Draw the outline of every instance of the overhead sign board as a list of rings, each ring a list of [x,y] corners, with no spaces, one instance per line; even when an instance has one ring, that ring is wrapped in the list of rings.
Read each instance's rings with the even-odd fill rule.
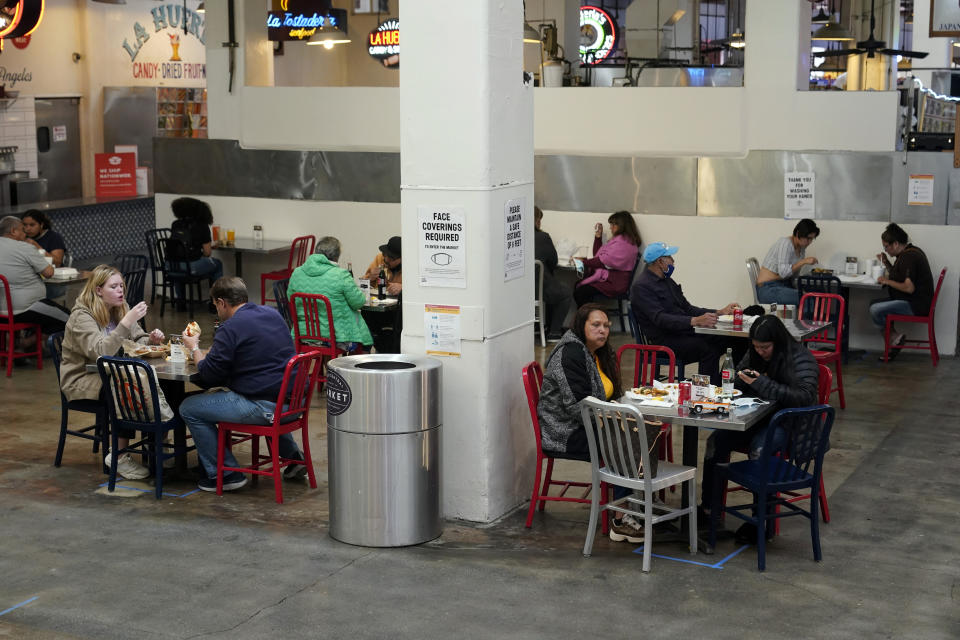
[[[615,22],[605,10],[594,6],[585,5],[580,7],[579,13],[580,19],[581,43],[579,49],[582,64],[593,65],[598,64],[608,58],[615,48],[617,37],[617,28]]]
[[[330,0],[285,0],[280,3],[282,10],[268,12],[266,24],[267,24],[268,39],[272,41],[292,41],[307,40],[316,33],[318,29],[327,28],[337,28],[345,33],[347,29],[347,11],[343,9],[328,8]]]
[[[374,30],[368,34],[368,52],[371,57],[379,61],[387,68],[399,68],[400,43],[399,20],[394,17],[383,22]]]
[[[960,36],[960,4],[955,0],[930,0],[930,14],[929,37],[955,37]]]

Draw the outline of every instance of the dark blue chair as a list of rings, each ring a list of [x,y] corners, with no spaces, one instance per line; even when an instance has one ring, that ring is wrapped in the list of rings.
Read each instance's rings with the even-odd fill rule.
[[[103,398],[96,400],[87,399],[68,401],[61,390],[61,423],[59,439],[54,463],[55,467],[60,467],[67,435],[93,441],[92,450],[97,453],[102,442],[104,456],[107,450],[108,420],[107,408]],[[55,367],[59,388],[62,351],[63,332],[58,332],[49,336],[47,340],[47,346]],[[77,429],[68,429],[68,417],[71,410],[95,415],[95,421],[92,425]]]
[[[155,495],[158,500],[162,497],[163,483],[163,461],[185,451],[178,452],[173,445],[164,443],[165,436],[172,430],[185,428],[182,421],[178,416],[164,422],[161,416],[158,386],[150,365],[139,359],[101,356],[96,363],[103,386],[111,423],[111,463],[109,472],[108,489],[111,493],[115,489],[118,458],[125,453],[144,455],[148,457],[151,469],[155,475]],[[122,449],[118,445],[118,434],[121,430],[141,432],[144,437]]]
[[[144,294],[146,274],[149,268],[149,263],[147,257],[139,254],[122,254],[114,257],[113,266],[122,274],[125,284],[125,299],[131,307],[144,300]]]
[[[632,310],[632,306],[628,304],[627,313],[630,329],[635,344],[642,345],[653,345],[643,333]],[[657,354],[656,359],[656,366],[655,370],[657,379],[661,379],[665,377],[660,372],[662,367],[667,367],[669,372],[670,364],[669,358],[662,354]],[[676,367],[676,380],[683,380],[686,364],[685,362],[675,357],[674,359]]]
[[[163,280],[163,264],[158,253],[158,242],[171,237],[171,228],[158,228],[147,231],[145,235],[149,258],[151,277],[151,300],[150,305],[154,304],[155,298]],[[163,295],[163,290],[161,289],[159,294]]]
[[[164,315],[165,303],[168,298],[177,305],[181,305],[186,302],[188,312],[192,315],[194,301],[203,304],[201,292],[201,285],[208,277],[194,274],[191,267],[191,263],[185,243],[177,237],[158,240],[156,246],[156,252],[162,268],[163,280],[161,284],[161,304],[160,317]],[[178,289],[182,289],[183,301],[178,294]]]
[[[292,329],[292,321],[287,293],[289,283],[289,279],[283,279],[275,282],[273,286],[274,298],[276,305],[281,316],[282,316],[288,327]]]
[[[711,511],[710,534],[710,545],[715,547],[717,522],[721,512],[753,524],[757,531],[758,569],[765,570],[765,546],[767,537],[773,534],[773,525],[777,519],[800,515],[809,519],[815,561],[820,561],[822,557],[819,536],[819,498],[821,489],[822,465],[834,419],[834,409],[826,404],[812,407],[780,410],[770,421],[766,429],[762,456],[757,459],[717,465]],[[737,483],[753,494],[753,502],[745,505],[721,506],[722,489],[729,480]],[[805,509],[790,501],[790,497],[777,494],[809,489],[810,495],[810,509]],[[784,439],[783,445],[777,450],[777,439]]]

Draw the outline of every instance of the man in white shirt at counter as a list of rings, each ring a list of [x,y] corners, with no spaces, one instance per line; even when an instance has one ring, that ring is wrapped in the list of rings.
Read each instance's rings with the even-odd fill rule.
[[[793,287],[792,280],[804,266],[817,264],[817,258],[805,256],[806,248],[819,236],[820,230],[812,219],[802,219],[795,226],[792,236],[781,238],[771,247],[760,266],[757,282],[757,298],[760,303],[773,303],[787,305],[797,305],[799,298],[798,291]]]
[[[46,335],[64,330],[70,311],[46,298],[46,289],[41,277],[51,277],[54,273],[54,267],[50,265],[39,251],[26,241],[26,236],[21,219],[13,216],[6,216],[0,220],[0,272],[9,282],[12,307],[15,322],[38,323]],[[4,295],[0,294],[0,312],[7,313]],[[20,348],[30,348],[33,339],[32,335]]]

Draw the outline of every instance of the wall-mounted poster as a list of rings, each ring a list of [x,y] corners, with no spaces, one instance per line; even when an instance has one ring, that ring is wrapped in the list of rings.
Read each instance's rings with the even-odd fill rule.
[[[930,16],[929,37],[953,37],[960,36],[960,4],[955,0],[930,0]]]

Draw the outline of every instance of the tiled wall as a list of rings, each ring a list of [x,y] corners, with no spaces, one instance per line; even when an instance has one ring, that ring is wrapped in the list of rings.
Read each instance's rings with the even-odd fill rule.
[[[34,101],[34,97],[20,97],[15,100],[6,101],[6,109],[3,108],[4,101],[0,101],[0,146],[18,146],[15,156],[15,170],[20,171],[29,171],[31,178],[38,178],[38,160],[36,140],[36,125]]]

